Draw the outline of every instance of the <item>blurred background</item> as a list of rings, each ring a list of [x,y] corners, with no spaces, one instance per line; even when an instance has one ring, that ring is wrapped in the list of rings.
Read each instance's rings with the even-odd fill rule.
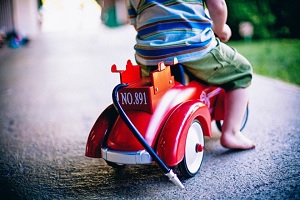
[[[0,25],[1,31],[8,32],[16,29],[21,34],[35,35],[42,26],[44,31],[77,28],[84,23],[95,27],[95,22],[100,18],[101,6],[103,11],[101,17],[102,21],[108,26],[113,27],[126,23],[127,21],[125,0],[107,0],[104,5],[104,0],[12,0],[0,0]],[[252,1],[242,0],[231,0],[227,2],[229,14],[228,23],[231,27],[233,31],[233,40],[241,39],[245,36],[250,36],[254,39],[287,38],[299,38],[300,34],[298,21],[299,17],[298,9],[300,5],[300,2],[296,0],[287,0],[283,1],[277,0],[256,0]],[[245,30],[242,35],[240,28],[246,22],[253,26],[253,30],[247,33]]]
[[[300,40],[299,20],[300,16],[298,12],[300,1],[294,0],[256,0],[252,1],[240,0],[231,0],[227,2],[229,14],[228,19],[228,23],[232,29],[233,34],[230,45],[236,48],[250,60],[254,67],[254,72],[258,74],[282,80],[293,84],[300,85],[299,59],[300,51]],[[117,29],[123,26],[129,26],[127,18],[126,4],[125,0],[107,0],[104,4],[104,0],[0,0],[0,43],[1,47],[7,46],[13,48],[18,48],[23,45],[27,44],[30,40],[34,40],[39,34],[47,32],[67,32],[65,31],[82,32],[101,31],[100,24],[112,29]]]

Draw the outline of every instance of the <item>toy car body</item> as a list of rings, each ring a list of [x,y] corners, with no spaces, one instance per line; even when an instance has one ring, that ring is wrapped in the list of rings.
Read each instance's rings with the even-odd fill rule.
[[[187,83],[183,83],[182,74],[179,82],[173,74],[177,74],[176,68],[181,69],[180,66],[171,66],[175,71],[173,73],[170,66],[165,66],[164,63],[159,63],[157,70],[151,72],[150,76],[142,77],[140,66],[134,65],[129,60],[125,70],[118,70],[114,64],[110,71],[120,73],[121,84],[127,84],[116,91],[116,97],[115,97],[130,121],[146,142],[164,163],[169,167],[173,167],[178,166],[183,175],[190,177],[194,176],[199,170],[202,162],[204,149],[204,136],[212,137],[211,124],[212,120],[216,120],[219,122],[223,119],[224,93],[223,89],[216,87],[212,87],[201,83],[197,80],[192,80]],[[154,162],[153,158],[132,132],[114,105],[112,104],[105,109],[101,114],[94,125],[89,135],[86,147],[86,156],[94,158],[103,158],[111,166],[116,167],[120,165],[135,164],[148,164]]]

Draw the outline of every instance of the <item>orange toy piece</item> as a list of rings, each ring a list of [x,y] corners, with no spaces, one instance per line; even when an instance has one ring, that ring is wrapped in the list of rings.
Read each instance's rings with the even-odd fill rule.
[[[118,94],[120,103],[124,110],[141,110],[147,112],[151,114],[156,106],[158,101],[163,95],[169,89],[175,85],[174,77],[171,74],[170,66],[165,66],[163,62],[158,64],[158,69],[150,73],[150,77],[141,77],[140,72],[140,65],[133,65],[129,59],[126,66],[126,70],[118,70],[116,65],[113,65],[111,69],[112,72],[116,72],[120,74],[120,83],[128,84],[127,88],[121,88]]]

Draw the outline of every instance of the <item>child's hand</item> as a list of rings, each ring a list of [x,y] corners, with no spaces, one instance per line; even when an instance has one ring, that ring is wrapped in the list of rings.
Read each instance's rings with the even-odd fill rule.
[[[226,24],[225,24],[222,32],[218,34],[217,35],[219,39],[223,42],[227,42],[230,38],[232,34],[230,27]]]

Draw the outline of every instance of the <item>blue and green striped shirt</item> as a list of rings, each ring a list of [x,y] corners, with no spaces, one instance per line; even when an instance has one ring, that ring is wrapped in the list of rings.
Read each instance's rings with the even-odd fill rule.
[[[129,0],[128,11],[130,18],[130,23],[136,27],[137,31],[136,43],[135,47],[136,53],[136,58],[137,62],[143,65],[157,65],[158,62],[163,61],[167,64],[172,64],[175,57],[182,63],[199,59],[209,51],[216,45],[212,29],[212,20],[206,15],[202,0]]]

